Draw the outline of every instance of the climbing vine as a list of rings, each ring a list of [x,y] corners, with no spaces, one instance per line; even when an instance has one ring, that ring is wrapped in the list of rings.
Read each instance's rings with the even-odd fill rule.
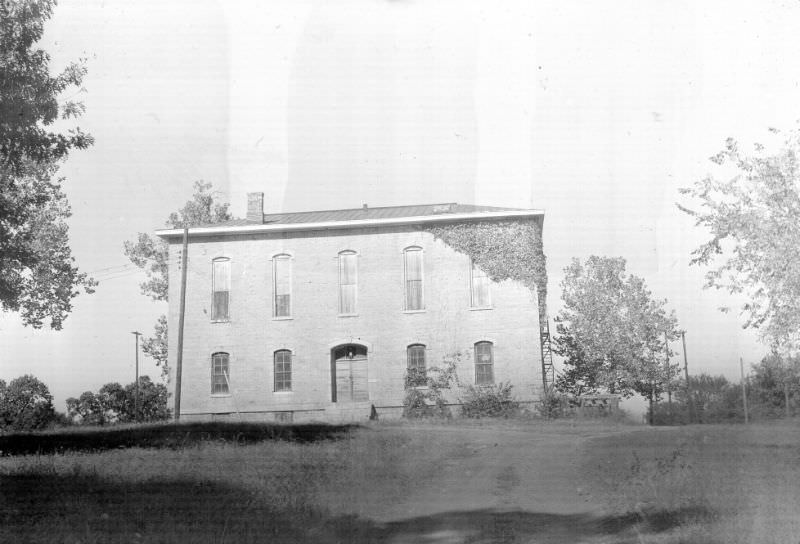
[[[486,221],[428,226],[423,228],[455,250],[465,254],[494,281],[498,282],[508,279],[517,280],[538,295],[539,313],[541,320],[546,319],[546,299],[547,289],[546,258],[543,252],[542,231],[541,220],[518,220]]]

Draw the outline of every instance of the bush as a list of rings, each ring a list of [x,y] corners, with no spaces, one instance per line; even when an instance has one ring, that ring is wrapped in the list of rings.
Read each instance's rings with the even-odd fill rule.
[[[547,419],[553,419],[560,418],[572,415],[574,411],[573,408],[574,403],[568,395],[557,393],[552,391],[545,394],[540,402],[536,403],[536,408],[540,416]]]
[[[462,403],[462,416],[471,418],[492,417],[508,417],[516,415],[519,411],[519,403],[513,399],[511,391],[513,386],[509,383],[502,383],[495,385],[469,386],[466,390]]]
[[[168,391],[165,385],[153,383],[148,376],[140,376],[139,381],[139,388],[138,417],[135,409],[136,405],[136,392],[135,381],[124,387],[117,383],[107,383],[96,393],[89,391],[82,393],[79,398],[67,398],[68,416],[77,422],[86,425],[103,425],[109,423],[132,422],[136,421],[143,422],[163,421],[169,419],[170,414],[167,408]]]
[[[430,367],[426,372],[415,369],[408,369],[405,378],[405,387],[406,391],[403,403],[403,418],[452,417],[444,393],[451,388],[453,384],[459,385],[456,371],[457,365],[461,357],[461,352],[444,356],[442,367]]]
[[[25,375],[12,380],[7,386],[4,381],[0,380],[0,430],[27,431],[45,428],[56,415],[52,403],[52,397],[46,385],[32,375]]]

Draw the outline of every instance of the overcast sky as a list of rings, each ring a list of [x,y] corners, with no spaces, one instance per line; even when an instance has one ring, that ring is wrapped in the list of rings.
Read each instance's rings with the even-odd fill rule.
[[[561,271],[571,258],[594,254],[626,257],[630,272],[644,277],[656,297],[668,299],[686,333],[690,370],[738,376],[738,357],[755,363],[765,351],[735,312],[723,315],[716,308],[738,303],[723,293],[703,291],[703,270],[688,267],[689,252],[705,238],[675,206],[679,189],[713,170],[708,159],[730,135],[750,144],[766,135],[768,127],[791,127],[799,117],[800,6],[795,2],[673,2],[643,1],[587,2],[389,1],[322,2],[61,0],[43,42],[57,66],[87,56],[89,73],[84,82],[87,111],[79,125],[97,138],[91,150],[74,153],[62,169],[74,214],[70,222],[72,246],[80,267],[102,279],[96,295],[79,297],[63,331],[35,331],[21,327],[16,315],[0,316],[1,379],[32,372],[48,384],[61,411],[66,398],[111,381],[133,381],[134,329],[148,334],[164,306],[138,294],[143,275],[125,264],[122,241],[162,227],[167,215],[190,197],[193,180],[210,180],[239,216],[244,213],[246,191],[265,191],[268,212],[452,201],[544,209],[551,315],[558,311]],[[142,374],[159,375],[151,362],[142,359]]]

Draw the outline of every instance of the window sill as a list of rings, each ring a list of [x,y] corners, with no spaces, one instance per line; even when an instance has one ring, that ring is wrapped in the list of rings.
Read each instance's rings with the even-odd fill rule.
[[[274,394],[281,395],[290,395],[294,393],[294,391],[289,390],[286,390],[282,391],[273,391]]]
[[[223,323],[230,323],[230,319],[229,318],[227,319],[212,319],[211,322],[212,324]]]
[[[272,320],[275,321],[287,321],[295,319],[292,317],[294,316],[280,316],[276,317],[273,317]]]
[[[229,393],[221,394],[213,394],[213,392],[210,396],[213,398],[225,398],[233,396]]]
[[[338,314],[338,317],[358,317],[359,315],[358,313],[348,314],[340,314],[342,313]]]
[[[426,309],[419,309],[415,310],[403,310],[403,313],[408,314],[426,313]]]
[[[495,308],[491,306],[483,306],[481,307],[470,307],[469,310],[472,311],[477,311],[492,310]]]

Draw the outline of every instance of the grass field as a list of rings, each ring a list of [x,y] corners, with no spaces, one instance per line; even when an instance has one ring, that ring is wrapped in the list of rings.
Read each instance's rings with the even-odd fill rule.
[[[684,542],[800,542],[800,429],[792,422],[743,426],[701,426],[651,429],[598,422],[503,421],[498,424],[457,422],[445,424],[382,424],[365,427],[278,427],[226,425],[169,426],[0,438],[0,542],[62,542],[67,543],[162,542],[646,542],[662,544]],[[547,498],[558,499],[562,503],[547,509]],[[431,515],[412,514],[414,504]],[[35,443],[46,445],[37,453],[29,453]],[[494,469],[480,474],[482,467],[494,464]]]
[[[747,425],[711,425],[650,429],[619,436],[609,436],[588,441],[582,452],[582,467],[595,499],[612,511],[633,513],[641,519],[642,533],[637,535],[637,541],[663,544],[684,542],[753,543],[800,543],[800,421],[789,420]],[[646,531],[663,522],[672,527],[670,531]]]

